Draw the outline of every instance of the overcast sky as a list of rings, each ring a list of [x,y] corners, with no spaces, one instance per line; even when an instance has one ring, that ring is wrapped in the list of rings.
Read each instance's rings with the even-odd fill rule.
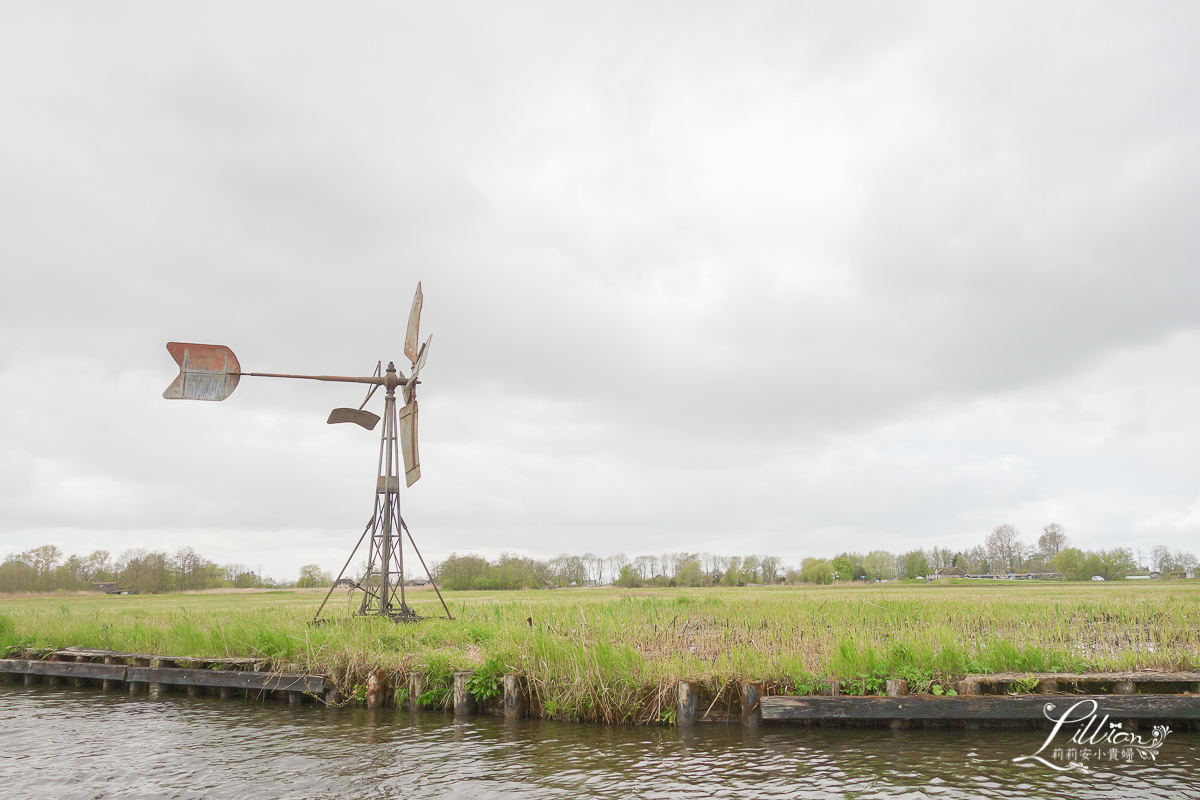
[[[166,341],[228,344],[246,370],[369,374],[377,360],[402,362],[403,327],[417,280],[424,286],[423,334],[435,335],[420,394],[422,479],[403,495],[404,514],[427,559],[458,552],[643,554],[679,550],[776,554],[790,563],[847,550],[973,547],[996,525],[1014,523],[1030,543],[1053,521],[1079,546],[1200,549],[1200,7],[1194,3],[340,3],[38,3],[0,3],[0,555],[51,542],[70,552],[191,546],[218,562],[238,561],[285,579],[311,561],[336,572],[370,516],[378,433],[324,423],[329,409],[361,402],[357,387],[248,378],[221,404],[163,400],[176,371]]]

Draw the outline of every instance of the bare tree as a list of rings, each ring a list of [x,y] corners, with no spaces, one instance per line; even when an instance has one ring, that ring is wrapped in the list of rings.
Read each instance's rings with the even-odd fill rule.
[[[633,562],[633,566],[643,580],[651,580],[654,576],[655,558],[652,556],[637,556]]]
[[[954,555],[953,551],[947,548],[940,548],[935,546],[927,552],[929,568],[935,573],[952,566]]]
[[[1065,549],[1069,544],[1063,527],[1057,523],[1050,523],[1044,526],[1044,532],[1038,541],[1038,547],[1041,553],[1048,559]]]
[[[998,563],[1009,570],[1014,571],[1020,567],[1024,556],[1025,546],[1020,540],[1018,528],[1010,524],[1004,524],[996,528],[987,538],[985,543],[989,560]]]
[[[57,566],[63,556],[62,551],[54,545],[47,544],[34,548],[23,555],[23,560],[34,568],[39,576],[44,576]]]
[[[760,561],[763,582],[767,584],[774,584],[778,576],[783,563],[781,558],[774,556],[763,556]]]
[[[1168,547],[1161,545],[1157,545],[1152,549],[1150,554],[1152,569],[1159,572],[1167,571],[1171,565],[1171,554]]]

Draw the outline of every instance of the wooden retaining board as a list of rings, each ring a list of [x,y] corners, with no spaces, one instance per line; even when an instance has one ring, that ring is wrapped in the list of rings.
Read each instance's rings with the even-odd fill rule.
[[[298,691],[316,694],[325,691],[325,676],[226,670],[206,670],[175,668],[129,666],[125,668],[127,681],[135,682],[261,690]]]
[[[1127,681],[1138,683],[1193,683],[1200,682],[1200,673],[1192,672],[1133,671],[1129,672],[1063,673],[1000,673],[973,675],[967,675],[961,680],[978,682],[982,684],[1008,684],[1029,679],[1040,680],[1054,680],[1069,683],[1111,683]]]
[[[1053,695],[1041,694],[1012,696],[949,696],[858,697],[786,696],[762,697],[760,703],[763,719],[769,721],[841,720],[874,721],[908,720],[978,721],[1001,720],[1046,721],[1044,710],[1048,703],[1054,705],[1052,712],[1062,712],[1080,700],[1094,700],[1098,707],[1097,713],[1118,719],[1143,720],[1200,720],[1200,695]]]
[[[10,659],[0,659],[0,673],[29,674],[44,676],[69,677],[94,679],[125,680],[125,672],[127,668],[123,665],[111,665],[83,662],[50,661]]]
[[[85,662],[0,659],[0,673],[80,678],[174,685],[246,689],[252,690],[305,692],[315,694],[322,693],[325,688],[325,676],[229,670],[211,670],[113,665]]]

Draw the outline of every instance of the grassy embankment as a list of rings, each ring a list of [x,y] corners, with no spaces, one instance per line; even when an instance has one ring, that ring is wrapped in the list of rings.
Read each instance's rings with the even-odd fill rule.
[[[270,658],[276,670],[322,672],[333,676],[348,695],[359,694],[370,669],[380,666],[398,687],[404,674],[419,670],[427,675],[427,704],[445,703],[453,670],[476,669],[475,692],[486,698],[503,672],[524,672],[546,716],[614,721],[669,719],[676,679],[701,680],[709,697],[730,696],[740,680],[765,680],[769,693],[806,693],[828,678],[841,680],[843,693],[881,693],[885,678],[907,678],[916,690],[938,689],[968,673],[1015,671],[1085,671],[1149,668],[1180,670],[1200,668],[1200,585],[1199,581],[1126,584],[1026,584],[916,585],[629,590],[613,589],[451,593],[447,599],[456,618],[403,626],[376,619],[350,619],[344,598],[325,613],[335,621],[314,629],[307,624],[323,592],[311,590],[242,594],[0,597],[0,653],[12,647],[88,647],[184,656],[250,656]],[[420,614],[441,611],[431,591],[409,595]]]

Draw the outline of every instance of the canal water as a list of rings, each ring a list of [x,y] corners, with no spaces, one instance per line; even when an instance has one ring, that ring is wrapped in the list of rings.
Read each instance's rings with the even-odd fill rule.
[[[442,714],[261,704],[174,695],[156,701],[84,690],[0,686],[0,797],[6,798],[578,798],[1200,798],[1200,734],[1174,731],[1161,746],[1156,761],[1094,760],[1087,773],[1063,773],[1035,764],[1014,764],[1012,758],[1037,751],[1047,731],[838,729],[704,724],[690,730],[526,721],[514,724],[482,716],[459,722]]]

